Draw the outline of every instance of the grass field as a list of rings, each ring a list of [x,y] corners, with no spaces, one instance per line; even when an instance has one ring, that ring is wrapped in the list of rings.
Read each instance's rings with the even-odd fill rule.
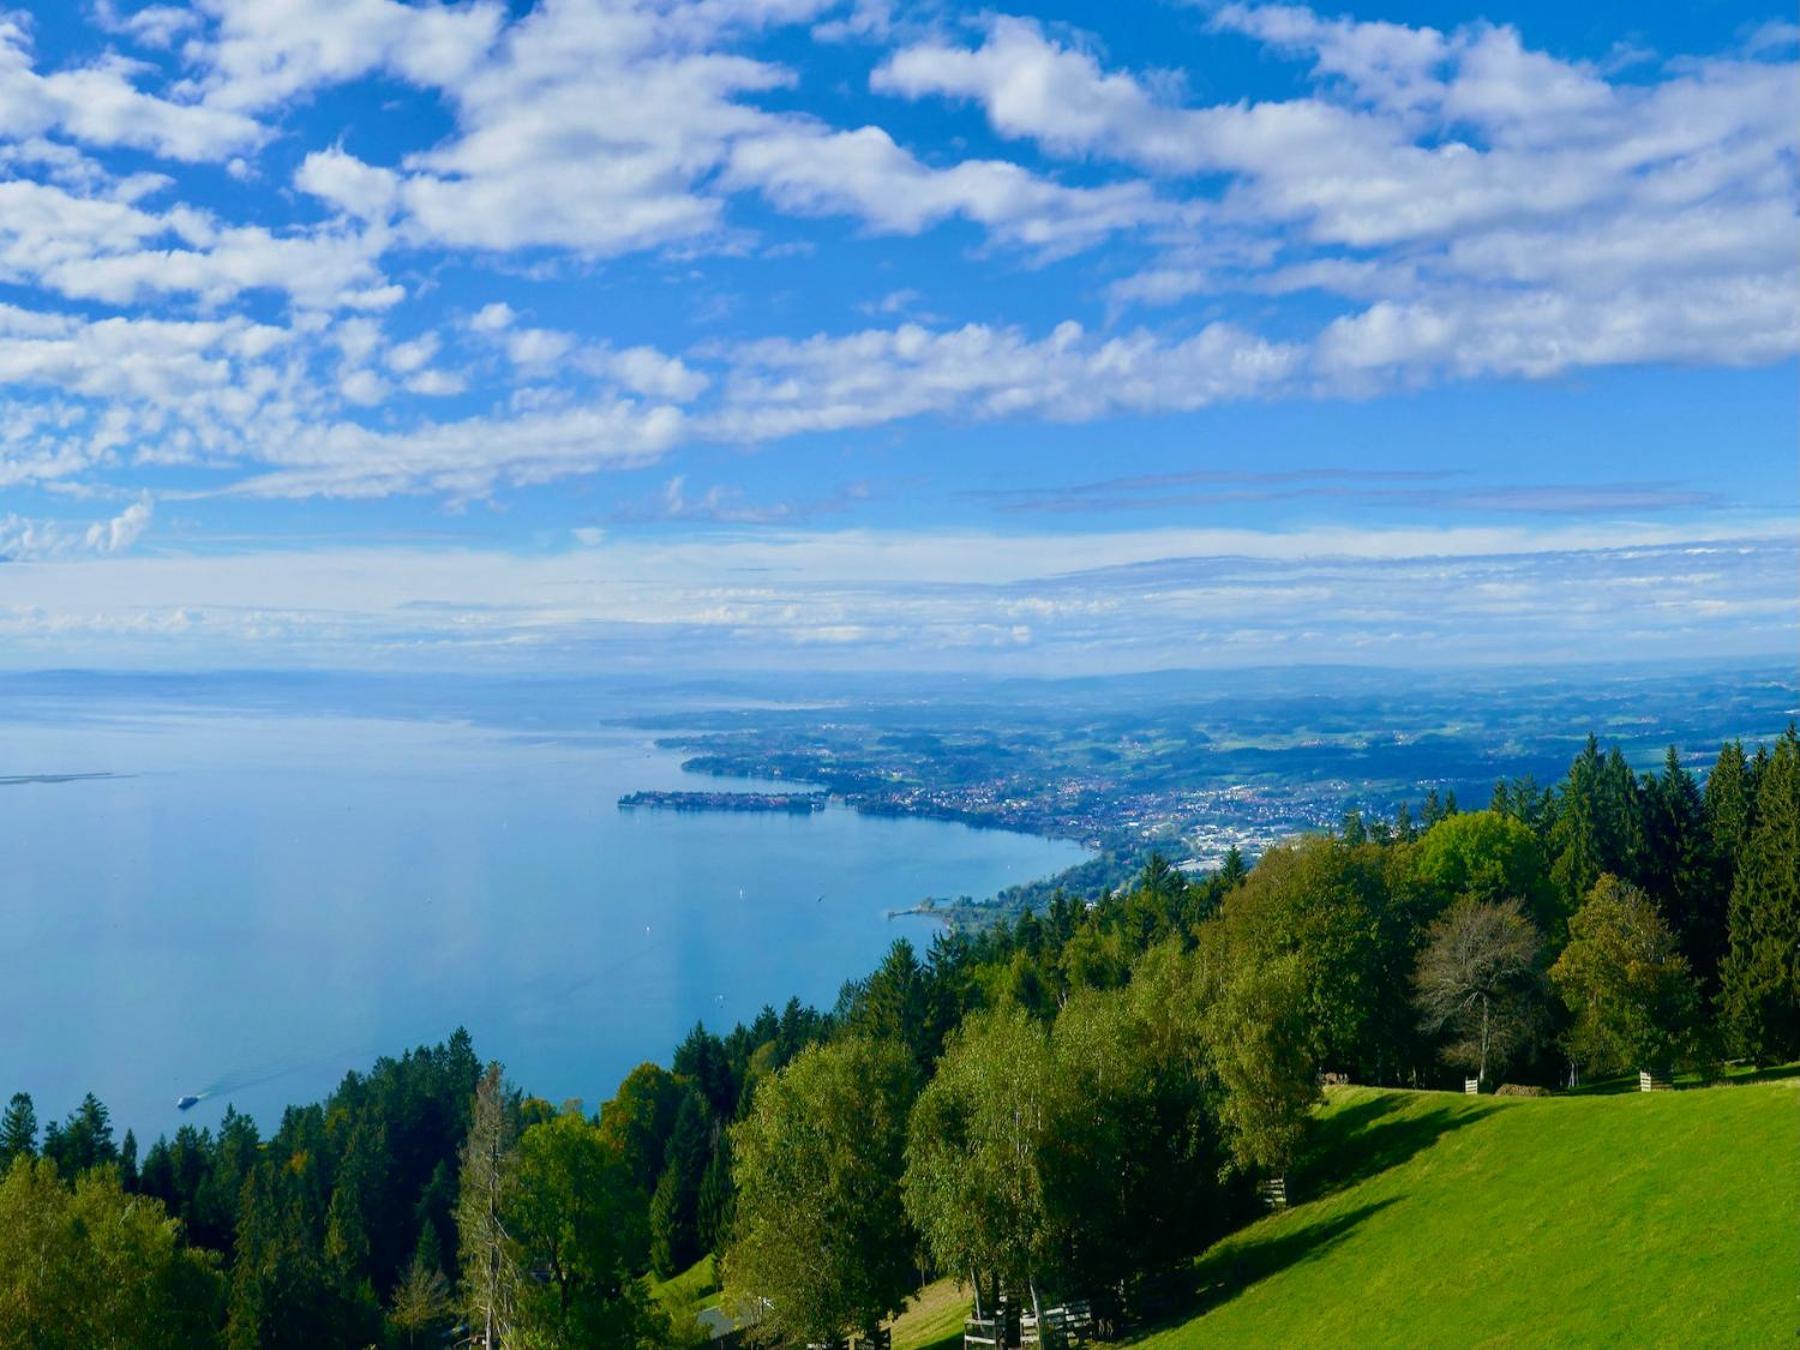
[[[648,1286],[652,1299],[664,1309],[679,1332],[702,1339],[702,1335],[697,1329],[697,1319],[702,1310],[718,1306],[720,1292],[713,1257],[709,1254],[687,1270],[664,1281],[651,1281]]]
[[[1140,1346],[1385,1344],[1435,1345],[1794,1345],[1800,1322],[1800,1081],[1791,1080],[1666,1093],[1511,1099],[1354,1088],[1334,1090],[1320,1114],[1314,1161],[1291,1178],[1295,1207],[1239,1231],[1198,1258],[1182,1313],[1133,1339]],[[954,1346],[962,1304],[949,1284],[927,1290],[921,1307],[896,1323],[895,1350]]]

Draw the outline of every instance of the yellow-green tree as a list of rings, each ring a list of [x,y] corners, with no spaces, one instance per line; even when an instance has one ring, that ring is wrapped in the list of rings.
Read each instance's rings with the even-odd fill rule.
[[[19,1157],[0,1182],[0,1342],[49,1350],[81,1350],[202,1346],[216,1344],[223,1311],[223,1283],[212,1255],[184,1246],[178,1225],[157,1201],[123,1191],[116,1170],[102,1167],[81,1175],[71,1187],[62,1182],[52,1161]]]

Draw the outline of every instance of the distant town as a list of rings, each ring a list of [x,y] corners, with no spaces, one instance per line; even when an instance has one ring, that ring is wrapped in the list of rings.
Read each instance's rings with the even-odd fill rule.
[[[695,810],[821,810],[829,797],[866,814],[924,817],[1074,840],[1094,850],[1094,858],[1056,877],[983,898],[933,899],[921,909],[957,920],[1013,912],[1044,902],[1055,889],[1089,898],[1124,883],[1153,851],[1191,875],[1214,870],[1234,851],[1247,864],[1282,838],[1340,828],[1353,816],[1372,823],[1423,810],[1431,797],[1484,806],[1499,780],[1546,784],[1561,777],[1592,726],[1619,743],[1640,769],[1659,763],[1672,733],[1685,757],[1715,754],[1721,738],[1748,724],[1771,738],[1787,723],[1799,696],[1791,672],[1773,669],[1748,679],[1704,680],[1592,674],[1579,686],[1528,671],[1498,672],[1482,680],[1416,673],[1396,684],[1372,674],[1361,687],[1343,677],[1328,696],[1303,671],[1276,678],[1154,677],[1095,689],[1049,682],[1004,691],[962,691],[961,699],[689,713],[648,725],[691,773],[796,784],[795,792],[634,792],[620,804]]]

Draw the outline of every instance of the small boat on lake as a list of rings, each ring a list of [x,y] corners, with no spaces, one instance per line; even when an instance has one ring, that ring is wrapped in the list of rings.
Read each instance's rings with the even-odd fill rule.
[[[186,1111],[198,1103],[201,1099],[199,1095],[193,1094],[187,1094],[178,1098],[176,1105],[179,1110]]]

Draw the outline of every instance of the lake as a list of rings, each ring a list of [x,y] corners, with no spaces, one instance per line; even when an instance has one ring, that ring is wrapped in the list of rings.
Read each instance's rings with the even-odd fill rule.
[[[59,1118],[90,1089],[145,1142],[185,1121],[212,1124],[229,1101],[271,1129],[283,1104],[320,1098],[348,1070],[467,1025],[483,1058],[499,1058],[522,1088],[555,1101],[578,1096],[593,1110],[635,1062],[662,1060],[696,1019],[721,1030],[793,995],[828,1008],[843,980],[868,972],[898,935],[928,944],[931,921],[885,916],[926,896],[982,895],[1080,861],[1076,845],[934,821],[863,817],[838,806],[813,816],[618,810],[619,795],[637,788],[761,786],[687,775],[643,734],[620,730],[542,735],[456,721],[13,697],[0,701],[0,776],[113,774],[117,777],[0,785],[1,917],[7,978],[0,985],[0,1093],[31,1091],[42,1119]],[[197,1108],[178,1114],[176,1097],[211,1089]]]

